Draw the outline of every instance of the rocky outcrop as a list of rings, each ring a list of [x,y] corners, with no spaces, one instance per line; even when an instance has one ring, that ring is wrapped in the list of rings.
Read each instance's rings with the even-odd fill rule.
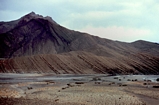
[[[58,73],[112,73],[129,74],[127,73],[158,74],[159,72],[159,44],[140,40],[135,42],[129,43],[114,41],[108,39],[98,38],[100,37],[90,35],[86,33],[83,33],[67,29],[63,27],[58,24],[50,17],[44,17],[33,12],[28,14],[17,20],[9,22],[0,22],[0,72],[14,72],[18,73],[27,72],[34,72],[43,73],[47,72]]]

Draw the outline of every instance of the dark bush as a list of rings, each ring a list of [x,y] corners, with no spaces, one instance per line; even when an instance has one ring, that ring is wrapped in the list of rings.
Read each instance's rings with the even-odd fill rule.
[[[155,80],[159,82],[159,78],[158,78]]]
[[[120,86],[122,86],[122,84],[120,83],[117,84]]]
[[[143,85],[147,85],[147,83],[143,83]]]
[[[98,77],[97,77],[92,78],[93,81],[98,81],[102,79]]]
[[[150,85],[150,83],[143,83],[143,85]]]
[[[115,84],[115,82],[112,82],[112,84]]]
[[[84,84],[84,82],[75,82],[75,84]]]
[[[33,89],[32,87],[28,87],[27,86],[28,90]]]
[[[62,90],[66,89],[68,87],[63,87]]]
[[[100,84],[100,82],[95,82],[95,84]]]
[[[153,86],[153,88],[159,88],[159,86]]]
[[[69,83],[66,85],[71,86],[71,84]]]
[[[127,84],[123,84],[122,86],[127,86]]]
[[[114,79],[118,79],[118,77],[114,77]]]

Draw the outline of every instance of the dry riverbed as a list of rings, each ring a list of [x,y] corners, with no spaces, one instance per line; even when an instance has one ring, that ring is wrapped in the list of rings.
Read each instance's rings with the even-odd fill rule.
[[[0,74],[0,105],[159,105],[159,82],[155,81],[158,77],[159,79],[159,75],[124,75],[118,76],[98,75],[61,75],[41,74]]]

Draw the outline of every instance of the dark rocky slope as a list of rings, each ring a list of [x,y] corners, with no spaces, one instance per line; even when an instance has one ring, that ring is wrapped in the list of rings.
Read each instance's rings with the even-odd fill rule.
[[[86,33],[82,33],[64,28],[58,24],[49,17],[45,17],[35,14],[33,12],[17,20],[9,22],[0,22],[0,72],[16,72],[20,73],[25,72],[34,72],[43,73],[47,72],[58,73],[113,73],[126,74],[131,73],[154,74],[159,74],[159,44],[155,43],[148,42],[140,40],[132,43],[127,43],[105,39],[90,35]]]

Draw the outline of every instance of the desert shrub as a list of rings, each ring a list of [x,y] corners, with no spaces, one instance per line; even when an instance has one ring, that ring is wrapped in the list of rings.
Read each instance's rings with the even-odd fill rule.
[[[115,84],[115,82],[112,82],[112,84]]]
[[[127,84],[123,84],[122,86],[127,86]]]
[[[120,86],[122,86],[122,84],[120,83],[117,84]]]
[[[68,87],[72,87],[75,86],[69,83],[67,85]]]
[[[62,90],[66,89],[68,87],[63,87]]]
[[[118,80],[121,81],[121,79]]]
[[[45,80],[45,82],[50,83],[56,83],[54,81],[50,80]]]
[[[97,77],[92,78],[93,81],[98,81],[102,79],[98,77]]]
[[[114,77],[114,79],[118,79],[118,77]]]
[[[133,81],[139,81],[137,79],[135,79],[131,81],[135,82]]]
[[[55,99],[55,102],[59,101],[59,99]]]
[[[33,89],[32,87],[28,87],[27,86],[28,90]]]
[[[75,84],[84,84],[84,82],[75,82]]]
[[[143,83],[143,85],[147,85],[147,83]]]
[[[95,84],[100,84],[100,82],[95,82]]]
[[[127,81],[132,81],[129,79],[127,79]]]
[[[158,78],[155,80],[159,82],[159,78]]]
[[[150,85],[150,83],[143,83],[143,85]]]
[[[159,88],[159,86],[153,86],[153,88]]]
[[[69,83],[66,85],[71,86],[71,84]]]
[[[110,85],[111,85],[111,83],[107,84]]]

